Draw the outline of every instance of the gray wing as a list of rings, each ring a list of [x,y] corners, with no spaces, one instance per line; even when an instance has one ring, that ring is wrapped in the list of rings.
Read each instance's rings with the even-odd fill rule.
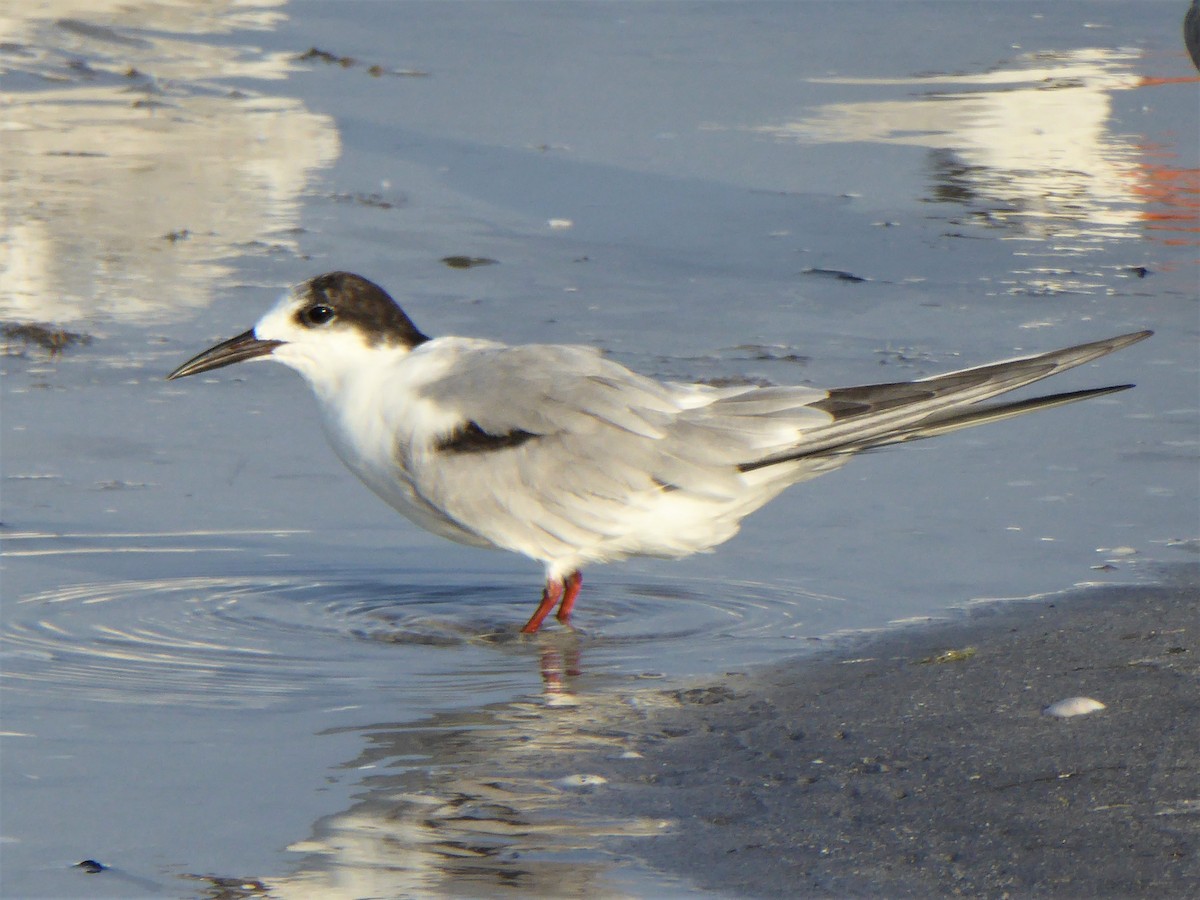
[[[452,372],[421,388],[421,395],[445,409],[454,410],[488,434],[501,434],[517,430],[542,435],[595,427],[598,422],[648,438],[663,438],[662,425],[677,408],[667,387],[603,358],[597,349],[581,346],[553,345],[526,345],[511,347],[500,345],[475,350],[456,361]]]
[[[533,534],[525,540],[541,544],[540,554],[547,558],[574,546],[592,546],[623,535],[632,516],[664,492],[685,492],[721,503],[744,496],[745,486],[738,464],[795,445],[803,425],[828,425],[830,414],[805,406],[828,395],[814,388],[714,388],[698,385],[664,384],[638,375],[586,347],[530,345],[479,349],[455,363],[454,371],[422,388],[422,397],[456,413],[460,424],[425,447],[410,448],[408,465],[415,487],[426,500],[493,542],[537,556],[531,549],[510,547],[514,532]],[[719,400],[750,394],[739,406],[713,415],[712,409]]]
[[[803,387],[713,389],[700,385],[662,384],[629,371],[589,348],[537,345],[481,349],[465,356],[450,374],[424,387],[423,396],[456,413],[458,425],[425,446],[411,447],[407,464],[417,493],[465,527],[498,545],[541,559],[564,558],[579,548],[598,547],[621,539],[640,510],[649,512],[665,493],[698,498],[712,514],[744,515],[789,483],[836,466],[852,454],[873,447],[934,435],[1124,388],[1120,386],[989,406],[980,402],[1042,379],[1148,337],[1149,331],[906,383],[868,385],[827,391]]]

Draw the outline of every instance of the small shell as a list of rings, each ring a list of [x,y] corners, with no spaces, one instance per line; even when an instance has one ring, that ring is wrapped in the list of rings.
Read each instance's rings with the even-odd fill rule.
[[[1087,714],[1105,709],[1105,704],[1089,697],[1078,696],[1063,699],[1049,705],[1043,710],[1044,714],[1056,717],[1064,718]]]

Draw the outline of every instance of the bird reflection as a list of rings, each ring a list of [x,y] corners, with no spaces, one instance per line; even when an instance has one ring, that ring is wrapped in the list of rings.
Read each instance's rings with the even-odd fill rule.
[[[581,663],[581,652],[577,635],[569,634],[564,636],[569,641],[557,641],[555,645],[548,645],[541,648],[540,667],[544,695],[548,703],[563,705],[565,701],[574,701],[575,697],[572,683],[574,679],[582,674]]]

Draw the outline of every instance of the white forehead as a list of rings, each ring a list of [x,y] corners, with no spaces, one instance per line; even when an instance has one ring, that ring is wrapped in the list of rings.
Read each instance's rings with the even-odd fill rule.
[[[297,322],[295,315],[305,301],[304,297],[298,295],[298,290],[294,289],[282,293],[274,304],[257,322],[254,329],[255,335],[261,340],[274,340],[295,341],[303,334],[309,331]]]

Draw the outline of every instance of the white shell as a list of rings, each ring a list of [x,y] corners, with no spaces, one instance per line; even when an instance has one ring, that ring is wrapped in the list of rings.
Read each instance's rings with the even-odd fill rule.
[[[1047,715],[1064,718],[1087,714],[1105,709],[1105,705],[1099,701],[1089,697],[1078,696],[1063,699],[1049,705],[1042,711]]]

